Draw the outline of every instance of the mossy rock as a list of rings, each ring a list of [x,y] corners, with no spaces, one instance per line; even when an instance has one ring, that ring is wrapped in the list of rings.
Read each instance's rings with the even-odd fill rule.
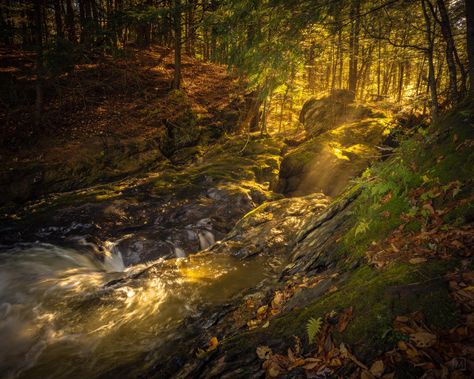
[[[335,197],[343,191],[351,179],[359,175],[375,160],[380,156],[376,146],[382,143],[393,126],[387,118],[370,118],[342,125],[307,141],[299,146],[284,157],[281,166],[278,190],[284,193],[298,196],[316,192],[322,192]]]

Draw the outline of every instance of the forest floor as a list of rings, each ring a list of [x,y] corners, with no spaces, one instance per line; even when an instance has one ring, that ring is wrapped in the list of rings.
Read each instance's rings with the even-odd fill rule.
[[[148,50],[129,50],[126,57],[101,56],[75,65],[72,71],[55,76],[49,75],[45,81],[43,117],[39,126],[35,126],[33,119],[35,93],[34,54],[19,50],[2,50],[0,56],[0,78],[5,78],[0,93],[0,156],[3,163],[0,173],[0,182],[9,189],[5,201],[23,201],[53,191],[69,190],[135,173],[143,166],[149,166],[163,160],[163,153],[169,144],[169,132],[166,127],[166,121],[180,114],[184,106],[188,107],[198,128],[211,126],[217,136],[229,129],[235,128],[244,100],[244,88],[225,66],[206,63],[183,55],[183,88],[184,98],[170,98],[174,70],[172,50],[160,47],[154,47]],[[95,170],[99,166],[110,173],[102,175]],[[68,166],[67,170],[59,170],[57,166]],[[33,184],[37,189],[32,192]],[[130,166],[130,162],[138,163]]]
[[[165,99],[170,92],[174,69],[172,50],[160,47],[155,47],[148,50],[131,50],[126,58],[103,56],[90,63],[75,64],[73,71],[46,79],[44,112],[40,126],[35,127],[33,122],[34,94],[34,54],[19,50],[2,50],[0,54],[0,75],[7,79],[1,93],[0,116],[2,120],[1,140],[2,156],[22,159],[34,156],[47,155],[48,150],[68,149],[92,136],[101,137],[113,136],[120,138],[141,136],[145,138],[155,138],[163,118],[176,112]],[[203,118],[219,117],[219,112],[226,108],[235,97],[242,93],[242,88],[226,67],[202,62],[183,55],[183,88],[190,100],[194,111]],[[7,93],[14,86],[25,93]],[[17,101],[13,107],[7,102],[13,98]],[[158,121],[153,115],[161,115]]]

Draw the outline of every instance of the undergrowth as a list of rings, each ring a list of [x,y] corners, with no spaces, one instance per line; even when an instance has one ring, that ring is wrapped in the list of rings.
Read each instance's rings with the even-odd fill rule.
[[[351,252],[349,260],[357,259],[364,255],[370,245],[385,238],[392,231],[403,224],[404,230],[408,232],[418,232],[430,227],[432,211],[440,211],[446,224],[461,225],[473,220],[474,211],[472,201],[472,180],[474,176],[474,154],[471,147],[474,131],[471,123],[474,117],[472,110],[467,106],[450,114],[427,129],[419,129],[414,135],[400,143],[400,147],[395,150],[391,158],[379,163],[368,169],[364,173],[356,182],[363,190],[358,199],[354,216],[354,226],[346,235],[344,239],[345,248]]]

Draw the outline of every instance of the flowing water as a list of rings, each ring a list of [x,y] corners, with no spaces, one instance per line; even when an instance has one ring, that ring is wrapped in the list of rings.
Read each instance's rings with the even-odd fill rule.
[[[142,357],[179,338],[182,330],[182,321],[188,317],[198,317],[206,306],[217,306],[273,275],[275,263],[258,256],[246,263],[228,255],[205,252],[189,257],[124,268],[118,252],[106,254],[107,258],[102,262],[76,249],[36,243],[5,249],[0,253],[0,378],[91,378],[103,376],[118,366],[139,361]]]

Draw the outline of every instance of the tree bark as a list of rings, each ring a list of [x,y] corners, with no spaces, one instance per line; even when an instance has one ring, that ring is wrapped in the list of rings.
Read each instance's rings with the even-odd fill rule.
[[[469,90],[469,96],[474,99],[474,0],[465,0],[465,10],[467,30],[466,31],[467,48],[468,64]]]
[[[452,34],[450,22],[448,13],[445,5],[444,0],[437,0],[437,3],[441,18],[440,24],[443,37],[446,43],[446,60],[448,68],[449,78],[449,91],[451,99],[451,102],[455,103],[455,104],[459,102],[459,96],[457,86],[457,71],[455,59],[455,49],[456,51],[454,40]]]
[[[439,110],[437,90],[435,71],[434,61],[433,57],[434,53],[434,38],[435,38],[430,17],[427,9],[426,0],[421,0],[422,7],[425,23],[425,33],[426,39],[428,46],[426,51],[428,63],[429,72],[428,77],[428,84],[430,93],[431,101],[431,115],[434,122],[438,117]]]
[[[352,0],[350,15],[352,21],[351,28],[351,33],[349,43],[350,57],[349,70],[348,87],[349,91],[353,93],[355,98],[357,87],[358,62],[359,46],[360,24],[360,0]]]
[[[181,74],[181,0],[174,0],[174,20],[175,44],[174,67],[174,72],[173,89],[181,89],[181,79],[182,81]]]
[[[58,0],[54,0],[54,12],[56,28],[56,36],[59,38],[64,38],[63,26],[62,19],[60,1]]]
[[[36,79],[35,90],[36,94],[35,105],[34,120],[35,126],[40,126],[41,121],[43,106],[43,47],[42,24],[43,20],[42,9],[42,0],[35,0],[34,3],[35,36],[36,54]]]
[[[66,0],[66,15],[65,19],[68,38],[71,42],[77,42],[76,35],[74,17],[74,11],[71,0]]]

